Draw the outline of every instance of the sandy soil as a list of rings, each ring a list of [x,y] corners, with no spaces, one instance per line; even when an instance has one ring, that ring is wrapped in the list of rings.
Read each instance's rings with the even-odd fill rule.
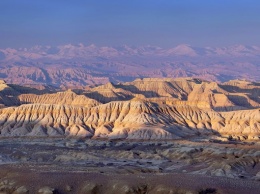
[[[41,189],[47,193],[73,193],[77,194],[92,193],[185,193],[259,193],[260,186],[259,181],[260,167],[259,163],[260,149],[258,143],[246,143],[240,144],[233,142],[216,143],[210,142],[185,140],[165,141],[114,141],[92,140],[69,139],[3,138],[0,141],[0,193],[37,193]]]

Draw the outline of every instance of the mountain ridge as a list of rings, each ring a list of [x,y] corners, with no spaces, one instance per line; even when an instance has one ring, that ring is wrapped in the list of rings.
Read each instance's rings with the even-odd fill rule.
[[[164,48],[156,46],[130,46],[126,45],[120,46],[101,46],[99,47],[93,44],[86,46],[81,43],[80,44],[74,45],[70,44],[57,46],[42,46],[40,45],[29,48],[22,48],[16,49],[12,48],[0,49],[1,56],[0,60],[7,60],[29,59],[31,60],[43,58],[48,58],[53,60],[57,60],[63,58],[69,59],[74,58],[80,57],[84,58],[89,57],[109,57],[132,56],[130,55],[139,56],[153,55],[158,56],[184,56],[188,57],[209,56],[231,56],[240,57],[244,56],[255,57],[260,57],[260,46],[255,46],[235,45],[223,47],[201,47],[193,46],[186,44],[181,44],[171,48]]]
[[[12,48],[0,49],[0,79],[5,79],[8,83],[21,84],[42,84],[65,88],[78,87],[83,87],[87,85],[94,86],[111,82],[116,83],[136,80],[136,78],[155,77],[161,78],[194,77],[205,79],[211,81],[224,82],[233,79],[246,79],[252,81],[260,81],[260,47],[256,46],[248,46],[238,45],[226,47],[195,47],[190,45],[184,44],[171,48],[164,48],[153,46],[144,46],[136,47],[127,45],[116,47],[110,47],[106,46],[100,47],[93,45],[86,46],[82,44],[74,45],[51,46],[37,46],[30,48],[10,49]]]
[[[48,136],[91,138],[126,139],[175,139],[188,138],[192,136],[199,137],[209,136],[242,139],[256,140],[260,138],[260,83],[236,80],[221,84],[193,78],[178,78],[174,79],[168,78],[144,78],[129,82],[116,84],[110,83],[92,88],[80,89],[75,89],[64,91],[59,90],[53,91],[51,87],[41,90],[34,88],[29,89],[21,86],[9,84],[4,81],[0,81],[0,136]]]
[[[206,111],[197,108],[186,106],[179,106],[171,107],[167,106],[159,107],[153,105],[145,102],[135,100],[122,102],[118,101],[90,108],[77,107],[68,105],[34,104],[22,105],[16,108],[5,108],[0,110],[0,124],[1,136],[64,136],[93,137],[111,138],[146,139],[165,139],[186,138],[190,136],[211,135],[233,136],[239,138],[259,139],[260,133],[260,109],[227,112],[223,113],[218,113],[214,111]]]

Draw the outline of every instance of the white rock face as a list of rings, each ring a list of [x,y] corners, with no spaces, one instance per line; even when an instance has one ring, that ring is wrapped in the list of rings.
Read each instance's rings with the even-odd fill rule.
[[[195,107],[185,106],[172,106],[164,105],[162,106],[148,102],[135,100],[131,101],[122,101],[112,102],[90,108],[64,105],[36,104],[28,104],[17,107],[4,108],[0,110],[0,124],[1,136],[65,136],[91,137],[114,138],[143,139],[167,139],[184,137],[201,134],[215,134],[237,136],[244,136],[247,138],[258,138],[260,134],[260,109],[225,112],[220,113],[209,109],[203,110]]]
[[[143,78],[131,82],[116,84],[110,83],[93,88],[83,90],[79,90],[77,94],[71,90],[61,92],[41,94],[36,94],[38,90],[31,88],[7,84],[4,81],[0,83],[0,133],[1,136],[75,136],[83,138],[97,138],[158,139],[175,139],[193,136],[204,135],[215,135],[227,137],[231,136],[235,138],[253,140],[259,139],[260,119],[259,106],[260,85],[256,83],[240,80],[235,80],[225,83],[219,84],[215,82],[210,82],[192,78],[165,79],[155,78]]]
[[[53,194],[55,190],[54,188],[49,187],[45,186],[47,187],[40,188],[38,192],[38,194]]]
[[[63,104],[78,106],[88,107],[92,107],[100,104],[99,102],[93,99],[87,98],[87,97],[82,95],[78,95],[71,91],[68,91],[64,92],[60,92],[52,94],[37,95],[33,94],[25,94],[19,95],[18,99],[19,99],[21,103],[25,104],[26,103],[33,103],[52,104]]]

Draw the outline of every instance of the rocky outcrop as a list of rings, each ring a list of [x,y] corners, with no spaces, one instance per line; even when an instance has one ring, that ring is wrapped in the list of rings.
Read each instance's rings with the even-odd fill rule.
[[[260,101],[259,97],[260,93],[260,89],[257,83],[249,82],[238,81],[239,84],[235,90],[233,82],[220,84],[215,82],[209,82],[204,80],[192,78],[175,78],[177,79],[165,78],[161,79],[157,78],[146,78],[142,79],[138,79],[132,82],[129,82],[117,84],[108,83],[88,90],[85,94],[89,97],[104,103],[121,100],[128,100],[136,97],[163,104],[181,105],[189,105],[204,109],[207,108],[211,108],[217,111],[228,111],[249,109],[258,108],[260,107]]]
[[[16,108],[5,108],[0,110],[0,128],[2,136],[70,136],[91,137],[114,138],[141,139],[168,139],[186,137],[197,135],[216,135],[235,136],[245,138],[257,139],[260,134],[260,109],[219,113],[212,110],[203,110],[195,107],[185,106],[170,106],[166,105],[162,106],[137,99],[129,101],[121,101],[113,102],[89,108],[73,106],[61,105],[34,104],[22,105]]]
[[[100,102],[105,103],[112,102],[110,101],[128,100],[134,97],[136,95],[131,92],[132,91],[125,90],[121,88],[117,87],[113,84],[109,82],[109,83],[91,89],[86,91],[84,94],[85,95],[91,98],[95,99]]]
[[[0,93],[0,126],[1,136],[73,136],[97,138],[157,139],[168,139],[204,135],[216,135],[241,139],[259,139],[259,103],[256,97],[259,86],[257,83],[241,82],[243,81],[220,84],[192,78],[164,79],[148,78],[146,79],[140,79],[133,82],[114,84],[110,83],[86,90],[75,90],[77,94],[71,90],[61,92],[41,94],[34,94],[35,89],[24,91],[19,86],[9,85],[4,82],[0,83],[1,88]]]
[[[37,94],[23,94],[18,96],[18,98],[21,104],[29,104],[33,103],[48,104],[55,104],[70,105],[87,107],[91,107],[96,106],[100,104],[102,104],[93,99],[91,99],[83,95],[78,95],[70,90],[67,90],[69,91],[55,93],[53,94],[35,95]]]
[[[75,93],[70,90],[58,92],[53,88],[45,87],[41,90],[33,88],[9,84],[7,84],[3,81],[0,85],[0,103],[6,106],[10,106],[28,103],[64,104],[90,107],[95,106],[101,103],[107,103],[113,101],[126,101],[137,97],[138,98],[161,104],[176,105],[185,105],[194,106],[203,109],[213,109],[216,111],[230,111],[260,108],[260,87],[258,83],[238,80],[234,80],[223,84],[214,82],[209,82],[204,80],[192,78],[179,78],[175,79],[167,78],[162,79],[156,78],[145,78],[143,79],[138,79],[132,82],[121,83],[117,84],[109,83],[92,88],[80,89],[74,89]]]

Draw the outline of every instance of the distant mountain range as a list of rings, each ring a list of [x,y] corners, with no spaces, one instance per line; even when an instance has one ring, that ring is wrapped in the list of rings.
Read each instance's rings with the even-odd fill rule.
[[[93,45],[86,46],[82,44],[74,45],[69,44],[55,47],[51,46],[35,46],[31,48],[24,48],[14,49],[12,48],[0,49],[0,78],[5,80],[10,83],[25,84],[47,84],[56,86],[75,87],[105,83],[109,81],[112,82],[131,81],[137,78],[150,77],[197,77],[215,81],[227,81],[231,79],[246,79],[256,81],[260,81],[260,47],[256,46],[251,46],[237,45],[226,47],[195,47],[185,44],[179,45],[175,47],[166,49],[154,46],[150,46],[136,47],[132,46],[104,47],[100,47]]]
[[[180,56],[193,57],[247,57],[260,57],[260,47],[256,46],[251,46],[237,45],[226,47],[203,47],[205,48],[194,47],[186,44],[182,44],[172,48],[164,49],[159,47],[153,46],[148,46],[138,47],[123,45],[125,46],[111,47],[98,47],[92,44],[93,45],[86,46],[82,44],[75,45],[67,44],[69,45],[56,46],[58,47],[50,46],[35,46],[31,48],[24,48],[14,49],[10,48],[4,49],[0,49],[0,60],[8,61],[29,60],[49,59],[50,60],[75,59],[75,58],[82,59],[87,59],[90,57],[118,58],[125,56],[131,57],[134,56],[139,56],[143,57],[146,56],[169,57],[176,57]]]

